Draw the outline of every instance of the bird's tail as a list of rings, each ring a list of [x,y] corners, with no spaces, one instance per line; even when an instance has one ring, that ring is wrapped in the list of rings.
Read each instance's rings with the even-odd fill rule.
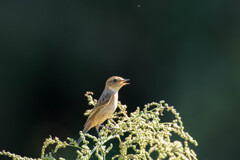
[[[87,133],[91,126],[91,123],[87,122],[85,125],[84,129],[82,133],[85,134]],[[82,139],[80,136],[78,140],[77,139],[77,144],[81,144],[79,143],[83,140]]]
[[[82,140],[82,138],[80,136],[78,140],[77,141],[78,146]]]

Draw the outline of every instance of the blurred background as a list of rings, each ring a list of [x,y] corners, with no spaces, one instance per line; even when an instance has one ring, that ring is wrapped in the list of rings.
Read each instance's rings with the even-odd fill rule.
[[[78,134],[87,118],[83,114],[88,108],[87,101],[84,95],[86,91],[94,91],[94,98],[99,98],[104,87],[106,79],[113,75],[116,75],[131,79],[131,84],[121,89],[119,98],[123,104],[127,104],[129,112],[135,111],[136,107],[154,101],[165,100],[169,105],[173,105],[180,112],[186,131],[198,141],[199,147],[191,146],[196,152],[200,160],[221,159],[237,159],[239,148],[240,123],[239,119],[240,107],[239,95],[240,81],[240,0],[207,0],[197,1],[187,0],[183,1],[175,0],[105,0],[101,1],[95,0],[54,1],[40,0],[9,1],[3,0],[0,3],[0,149],[25,156],[40,157],[41,147],[44,141],[49,135],[56,136],[63,140],[67,137],[78,138]],[[96,135],[95,129],[88,132]]]

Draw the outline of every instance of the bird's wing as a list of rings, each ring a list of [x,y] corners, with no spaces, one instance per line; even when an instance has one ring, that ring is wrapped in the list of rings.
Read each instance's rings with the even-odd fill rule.
[[[112,95],[111,93],[107,92],[106,94],[104,93],[102,94],[97,103],[93,109],[87,120],[87,121],[93,117],[93,115],[94,115],[103,107],[108,103],[110,102]]]

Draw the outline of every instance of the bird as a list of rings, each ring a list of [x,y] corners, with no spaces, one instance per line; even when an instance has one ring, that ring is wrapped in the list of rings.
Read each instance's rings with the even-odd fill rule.
[[[125,79],[121,77],[117,76],[113,76],[109,78],[108,78],[106,82],[105,87],[100,97],[89,116],[84,126],[82,133],[85,134],[92,128],[95,127],[98,135],[100,138],[99,132],[99,128],[103,122],[109,118],[115,111],[117,107],[118,99],[118,91],[124,86],[131,83],[127,83],[128,80],[129,82],[129,79]],[[81,137],[77,140],[77,144],[81,144],[79,143],[82,141]]]

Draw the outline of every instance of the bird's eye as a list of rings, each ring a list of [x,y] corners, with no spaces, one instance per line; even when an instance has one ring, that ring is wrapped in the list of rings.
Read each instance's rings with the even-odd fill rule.
[[[113,79],[113,82],[117,82],[117,80],[115,79]]]

